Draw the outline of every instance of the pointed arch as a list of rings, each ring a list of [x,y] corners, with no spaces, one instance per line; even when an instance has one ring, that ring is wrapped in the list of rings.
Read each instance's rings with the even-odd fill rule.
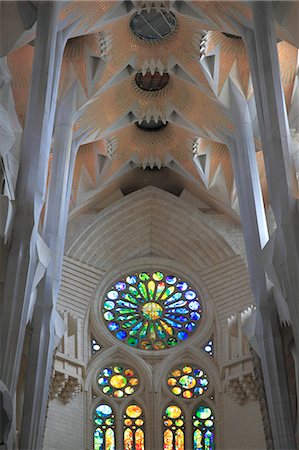
[[[123,435],[124,443],[123,450],[145,450],[145,419],[143,409],[137,403],[132,403],[126,407],[124,418],[124,431]]]

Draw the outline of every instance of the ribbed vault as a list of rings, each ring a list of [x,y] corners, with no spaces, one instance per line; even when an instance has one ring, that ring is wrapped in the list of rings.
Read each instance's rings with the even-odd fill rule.
[[[77,239],[68,251],[68,256],[92,266],[105,269],[135,257],[148,255],[166,257],[179,261],[192,269],[197,270],[217,264],[234,255],[233,251],[222,237],[208,227],[203,214],[179,198],[169,193],[153,187],[148,187],[131,194],[122,199],[98,214],[95,220]]]

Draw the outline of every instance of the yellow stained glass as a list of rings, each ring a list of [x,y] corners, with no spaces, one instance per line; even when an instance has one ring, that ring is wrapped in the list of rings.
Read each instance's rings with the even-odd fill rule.
[[[183,369],[182,368],[184,374],[188,374],[192,372],[192,367],[188,366],[184,366]]]
[[[158,303],[154,302],[147,302],[142,308],[142,312],[144,316],[148,319],[152,320],[156,320],[160,318],[162,316],[163,312],[163,308]]]
[[[167,429],[164,433],[164,450],[174,450],[173,445],[173,434],[171,430]]]
[[[109,427],[106,431],[105,436],[105,450],[115,450],[115,442],[114,431],[110,428]]]
[[[174,387],[172,390],[172,391],[175,395],[179,395],[181,392],[182,391],[180,387]]]
[[[139,382],[137,378],[131,378],[129,381],[130,385],[132,386],[136,386]]]
[[[175,450],[184,450],[184,432],[180,429],[178,429],[175,434]]]
[[[166,408],[166,414],[169,418],[174,419],[178,418],[181,414],[182,413],[181,409],[177,406],[175,405],[171,405]]]
[[[135,433],[135,450],[144,450],[144,434],[142,429],[138,428]]]
[[[181,371],[179,369],[175,369],[172,373],[173,376],[175,377],[179,377],[181,375]]]
[[[120,375],[115,375],[111,378],[110,382],[111,386],[112,386],[117,389],[121,389],[122,388],[127,384],[127,380],[124,376]]]
[[[131,429],[127,428],[124,432],[124,450],[132,450],[133,448],[133,433]]]
[[[142,409],[137,405],[131,405],[127,407],[126,411],[126,415],[130,417],[131,418],[138,418],[142,413]]]
[[[144,423],[145,422],[141,419],[137,419],[136,418],[135,423],[137,426],[142,426]]]

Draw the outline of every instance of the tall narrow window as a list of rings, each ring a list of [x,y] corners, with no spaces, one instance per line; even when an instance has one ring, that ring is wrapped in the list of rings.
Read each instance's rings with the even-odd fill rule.
[[[124,419],[124,450],[145,450],[144,424],[143,409],[139,406],[134,404],[130,405],[126,408]]]
[[[95,430],[94,431],[94,450],[115,450],[116,448],[115,444],[114,417],[113,410],[109,405],[105,404],[99,404],[95,410],[94,421]]]
[[[197,407],[193,416],[193,450],[215,450],[214,437],[214,416],[212,411],[207,405],[201,405]]]
[[[169,405],[166,409],[163,417],[164,423],[164,450],[185,450],[184,440],[185,442],[184,427],[184,417],[181,409],[176,405]]]

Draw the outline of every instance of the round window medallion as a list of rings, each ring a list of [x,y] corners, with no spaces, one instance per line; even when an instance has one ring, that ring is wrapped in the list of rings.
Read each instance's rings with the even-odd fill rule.
[[[152,8],[150,11],[144,10],[135,13],[132,17],[130,23],[130,27],[133,33],[141,39],[151,41],[157,41],[164,38],[170,34],[174,30],[176,26],[176,19],[173,13],[164,9],[156,9]]]
[[[177,276],[157,271],[153,272],[142,272],[134,274],[129,274],[114,284],[107,292],[102,307],[102,314],[108,330],[119,340],[130,346],[145,350],[161,350],[174,347],[185,340],[197,329],[201,316],[201,305],[197,293],[188,282],[182,280]],[[117,384],[125,381],[119,377],[114,379]],[[181,385],[183,382],[189,386],[191,380],[183,379]]]

